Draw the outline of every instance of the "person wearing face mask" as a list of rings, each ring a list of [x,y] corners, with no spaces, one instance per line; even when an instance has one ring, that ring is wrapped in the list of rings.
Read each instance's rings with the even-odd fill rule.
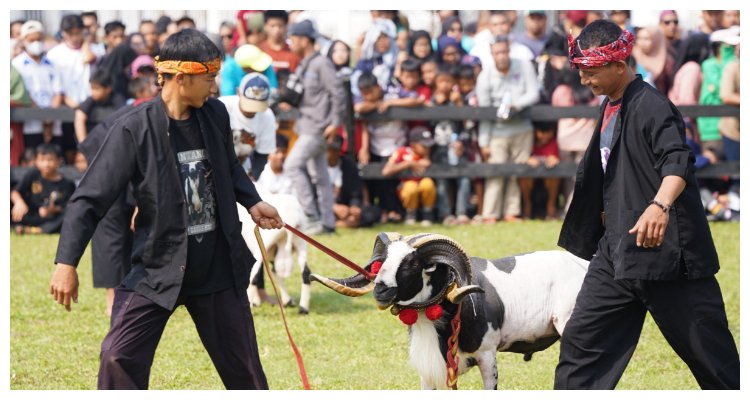
[[[11,61],[14,67],[18,70],[35,105],[40,108],[59,107],[62,102],[62,88],[60,76],[55,67],[44,54],[44,27],[39,21],[31,20],[23,24],[19,38],[23,51]],[[24,125],[24,142],[26,148],[35,148],[42,143],[50,143],[55,137],[59,143],[61,134],[60,122],[44,121],[26,121]]]
[[[91,49],[91,35],[84,34],[85,27],[82,18],[78,15],[65,15],[61,20],[60,27],[64,41],[47,52],[47,57],[58,72],[61,80],[64,104],[71,108],[76,108],[91,95],[90,87],[88,83],[90,78],[92,65],[97,62],[97,56]],[[68,162],[72,164],[74,160],[77,144],[75,140],[75,130],[72,122],[62,123],[62,138],[61,147]]]

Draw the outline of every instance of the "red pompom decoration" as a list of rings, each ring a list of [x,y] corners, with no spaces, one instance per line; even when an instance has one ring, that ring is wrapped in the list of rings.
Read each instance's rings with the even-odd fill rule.
[[[408,325],[412,325],[416,322],[418,318],[418,314],[416,310],[407,308],[408,309],[404,309],[399,312],[399,318],[404,324]]]
[[[443,311],[442,307],[438,304],[437,304],[430,306],[426,309],[425,313],[428,319],[432,321],[439,319],[442,315]]]
[[[378,260],[374,262],[373,262],[371,266],[371,273],[375,275],[377,275],[382,265],[382,261]]]

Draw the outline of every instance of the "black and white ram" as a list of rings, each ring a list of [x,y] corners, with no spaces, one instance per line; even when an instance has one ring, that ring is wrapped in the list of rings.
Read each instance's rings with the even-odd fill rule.
[[[286,306],[294,306],[294,301],[286,289],[284,281],[292,275],[295,256],[302,275],[302,285],[300,294],[299,309],[300,314],[308,314],[310,305],[310,271],[307,264],[307,243],[286,229],[267,230],[261,229],[261,235],[276,276],[282,304]],[[251,282],[248,291],[248,296],[252,305],[259,306],[261,302],[257,286],[252,283],[263,267],[261,252],[254,234],[255,224],[247,211],[237,203],[239,216],[242,223],[242,235],[256,261],[252,268],[250,278]],[[304,216],[302,208],[296,197],[284,194],[271,194],[256,184],[259,193],[264,200],[274,206],[278,211],[283,221],[293,227],[298,229]]]
[[[458,243],[446,236],[434,234],[420,234],[404,237],[396,233],[380,233],[376,239],[372,257],[365,269],[378,275],[372,283],[360,275],[344,279],[328,278],[312,274],[311,278],[340,293],[350,296],[360,296],[372,291],[380,309],[391,307],[391,312],[401,317],[405,310],[410,310],[409,329],[409,355],[411,363],[419,373],[423,390],[446,388],[448,338],[452,335],[451,321],[459,309],[461,326],[458,337],[458,375],[462,374],[475,365],[479,366],[485,389],[496,389],[498,380],[495,352],[511,352],[524,354],[524,359],[528,361],[533,353],[547,348],[558,340],[574,308],[575,301],[588,267],[588,262],[564,251],[541,251],[491,260],[468,256]]]

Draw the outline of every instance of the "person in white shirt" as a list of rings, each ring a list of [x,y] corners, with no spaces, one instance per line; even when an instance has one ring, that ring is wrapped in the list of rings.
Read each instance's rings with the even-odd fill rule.
[[[488,68],[494,68],[495,62],[491,52],[490,45],[495,37],[502,35],[509,37],[512,25],[510,20],[504,11],[492,11],[489,18],[489,25],[487,29],[477,33],[474,37],[474,45],[469,54],[478,57],[481,61],[483,69]],[[532,61],[535,58],[533,52],[526,46],[520,43],[514,42],[510,40],[510,57],[515,59]]]
[[[84,34],[85,28],[82,18],[76,14],[63,16],[60,25],[64,41],[47,52],[47,57],[60,75],[64,96],[63,100],[65,105],[71,108],[76,108],[91,95],[89,82],[92,66],[97,60],[97,56],[91,48],[91,34]],[[72,122],[62,123],[62,138],[61,147],[69,164],[74,162],[77,145],[75,137],[75,131]]]
[[[268,161],[258,179],[257,184],[270,192],[274,194],[287,194],[296,195],[291,179],[283,172],[283,166],[288,149],[288,140],[285,136],[277,134],[276,139],[276,149],[268,156]]]
[[[62,102],[62,88],[59,74],[47,57],[43,54],[44,32],[43,26],[39,21],[29,20],[22,25],[19,40],[23,51],[11,61],[14,67],[18,70],[31,97],[36,107],[44,108],[59,107]],[[33,120],[24,122],[24,141],[26,148],[35,149],[40,143],[48,143],[53,141],[53,136],[57,137],[57,142],[62,134],[59,121],[39,121]]]
[[[269,154],[276,150],[276,131],[277,127],[275,115],[272,110],[268,108],[268,102],[271,91],[268,79],[260,73],[250,73],[243,78],[237,90],[237,95],[219,97],[226,107],[230,117],[230,125],[235,137],[236,150],[242,148],[241,143],[252,145],[252,151],[248,158],[253,179],[258,179],[266,164]]]

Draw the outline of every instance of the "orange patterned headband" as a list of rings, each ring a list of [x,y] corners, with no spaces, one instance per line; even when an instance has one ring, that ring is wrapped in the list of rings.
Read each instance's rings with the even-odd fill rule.
[[[163,80],[162,74],[166,73],[171,74],[181,73],[190,75],[212,73],[218,72],[221,66],[221,59],[217,59],[205,62],[168,60],[161,61],[157,55],[154,59],[155,63],[155,68],[159,76],[159,83],[162,84]]]

